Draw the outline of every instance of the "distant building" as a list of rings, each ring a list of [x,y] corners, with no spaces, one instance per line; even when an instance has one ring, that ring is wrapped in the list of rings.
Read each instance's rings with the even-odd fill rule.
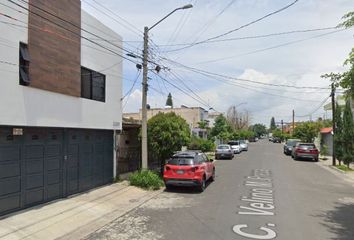
[[[148,120],[159,113],[167,113],[172,112],[186,120],[191,130],[191,133],[195,135],[200,137],[205,138],[207,137],[207,133],[206,129],[203,129],[199,128],[199,122],[206,121],[208,121],[208,110],[207,112],[204,108],[198,107],[187,107],[182,105],[180,108],[152,108],[147,110],[147,118]],[[127,119],[130,119],[141,120],[142,113],[140,108],[139,113],[123,113],[123,117]]]

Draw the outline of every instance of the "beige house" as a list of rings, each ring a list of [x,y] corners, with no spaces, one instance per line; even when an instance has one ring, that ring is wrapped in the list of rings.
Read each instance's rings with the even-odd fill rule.
[[[174,112],[176,115],[180,116],[186,120],[190,127],[192,134],[204,138],[208,137],[205,129],[200,129],[198,123],[204,121],[208,121],[208,111],[200,107],[188,107],[183,105],[179,108],[158,108],[148,109],[147,112],[147,118],[148,120],[154,116],[161,112],[164,113]],[[141,108],[139,112],[140,113],[123,113],[123,117],[127,119],[141,120],[142,113],[141,112]]]

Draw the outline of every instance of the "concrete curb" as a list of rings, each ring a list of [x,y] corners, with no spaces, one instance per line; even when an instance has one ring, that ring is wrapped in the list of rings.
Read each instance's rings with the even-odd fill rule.
[[[343,174],[346,174],[346,172],[342,170],[337,168],[337,167],[330,165],[329,164],[329,168],[333,169],[334,170]]]

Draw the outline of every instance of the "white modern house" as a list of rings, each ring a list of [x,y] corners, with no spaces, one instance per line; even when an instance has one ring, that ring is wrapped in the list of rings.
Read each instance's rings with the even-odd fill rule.
[[[87,190],[111,182],[115,175],[115,133],[122,128],[122,109],[121,105],[122,79],[121,37],[99,21],[82,10],[80,0],[62,1],[45,1],[34,0],[22,4],[23,8],[7,2],[8,7],[0,4],[0,12],[8,16],[0,16],[0,80],[0,215]],[[109,39],[116,39],[114,46],[93,36],[91,33]],[[103,46],[112,50],[107,50]]]

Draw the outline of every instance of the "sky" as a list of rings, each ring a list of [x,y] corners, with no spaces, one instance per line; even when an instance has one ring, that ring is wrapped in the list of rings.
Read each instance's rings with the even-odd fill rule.
[[[344,14],[354,10],[354,1],[348,0],[182,0],[82,0],[82,8],[91,14],[123,37],[124,55],[130,52],[136,55],[141,55],[143,47],[143,32],[144,26],[150,27],[176,8],[192,3],[194,8],[177,11],[149,31],[149,75],[148,104],[153,108],[164,107],[169,91],[172,95],[175,108],[184,105],[191,107],[202,107],[206,110],[224,112],[231,106],[237,106],[238,111],[249,111],[253,124],[262,123],[269,127],[271,117],[275,117],[276,122],[291,122],[293,109],[296,121],[304,121],[321,117],[330,117],[330,113],[325,113],[322,106],[330,101],[329,80],[321,78],[323,74],[331,72],[341,72],[347,70],[343,64],[354,44],[354,29],[329,29],[303,32],[308,30],[336,27]],[[141,88],[142,74],[131,61],[123,60],[123,97],[122,104],[125,112],[137,112],[141,107],[142,92]],[[254,21],[293,3],[295,3],[284,10],[259,20]],[[153,70],[157,64],[163,69],[158,73]],[[182,48],[193,43],[199,43],[187,48]],[[140,59],[130,58],[138,64]],[[231,33],[215,38],[231,31]]]

